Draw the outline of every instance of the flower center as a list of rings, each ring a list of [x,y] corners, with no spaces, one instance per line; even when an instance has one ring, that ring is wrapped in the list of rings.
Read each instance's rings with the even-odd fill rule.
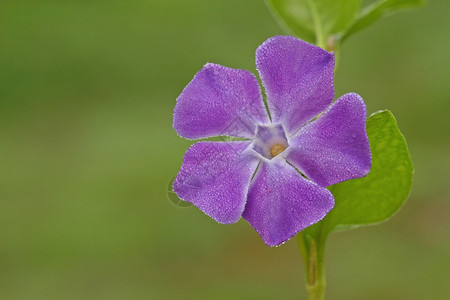
[[[286,148],[284,145],[280,144],[275,144],[271,147],[270,152],[271,156],[274,157],[283,152]]]
[[[279,124],[274,124],[270,125],[258,125],[255,134],[253,141],[253,150],[260,154],[264,157],[270,160],[278,155],[288,148],[288,141],[285,135],[283,127]]]

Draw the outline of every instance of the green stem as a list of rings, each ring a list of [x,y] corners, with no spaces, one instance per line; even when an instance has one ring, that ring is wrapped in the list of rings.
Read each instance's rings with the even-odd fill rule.
[[[309,0],[308,0],[308,4],[310,7],[314,23],[316,39],[316,45],[324,49],[326,48],[326,38],[324,34],[321,21],[315,5],[313,1]]]
[[[309,300],[323,300],[324,296],[326,283],[325,280],[325,263],[324,259],[325,249],[325,244],[326,236],[321,229],[319,234],[314,236],[302,233],[297,234],[299,249],[305,263],[306,277],[306,288]]]

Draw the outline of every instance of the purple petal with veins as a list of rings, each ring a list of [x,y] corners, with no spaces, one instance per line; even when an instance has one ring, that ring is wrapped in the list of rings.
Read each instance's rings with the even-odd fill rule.
[[[361,96],[352,93],[344,95],[331,105],[334,95],[333,79],[334,65],[333,54],[293,37],[277,36],[267,40],[256,51],[256,62],[267,96],[268,107],[272,118],[271,122],[265,109],[257,80],[249,71],[233,69],[209,63],[197,73],[178,98],[174,113],[173,126],[180,136],[191,139],[228,135],[242,138],[246,141],[224,142],[197,142],[186,153],[181,168],[173,184],[173,189],[180,198],[191,203],[220,223],[234,223],[242,216],[251,224],[268,246],[280,245],[303,229],[321,220],[334,206],[334,196],[324,187],[346,180],[365,176],[370,171],[371,155],[365,126],[366,108]]]

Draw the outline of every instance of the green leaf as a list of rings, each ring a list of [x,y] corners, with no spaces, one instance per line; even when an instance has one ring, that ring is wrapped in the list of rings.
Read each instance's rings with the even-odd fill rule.
[[[283,28],[289,32],[294,34],[304,40],[322,47],[326,47],[328,38],[339,33],[343,32],[352,24],[358,13],[361,5],[361,0],[267,0],[268,7],[271,9],[275,17]]]
[[[303,5],[296,1],[271,0],[267,0],[266,3],[283,30],[293,35],[295,35],[308,42],[313,43],[315,42],[315,36],[314,27],[308,6]]]
[[[405,140],[398,128],[394,117],[390,111],[380,111],[369,117],[367,121],[367,130],[372,156],[372,164],[370,173],[365,177],[343,182],[330,187],[335,199],[335,207],[323,220],[327,232],[334,230],[343,230],[355,227],[377,223],[387,220],[401,207],[408,197],[412,185],[413,167]]]
[[[341,41],[372,24],[380,18],[385,15],[391,13],[402,10],[407,9],[419,7],[425,4],[425,0],[380,0],[373,3],[365,8],[358,16],[355,21],[349,29],[342,35]]]
[[[370,173],[365,177],[347,181],[329,187],[335,198],[335,206],[323,220],[305,229],[297,235],[297,239],[300,252],[305,264],[308,295],[320,295],[316,299],[322,299],[324,286],[324,258],[325,246],[328,234],[334,230],[344,230],[366,225],[382,222],[390,218],[405,202],[411,189],[413,173],[413,167],[405,140],[398,128],[394,117],[390,111],[380,111],[368,117],[366,126],[369,139],[372,157],[372,164]]]

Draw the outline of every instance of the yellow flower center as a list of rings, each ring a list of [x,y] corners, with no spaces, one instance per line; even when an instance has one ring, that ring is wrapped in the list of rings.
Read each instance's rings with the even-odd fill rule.
[[[286,148],[286,146],[282,144],[277,143],[277,144],[272,145],[272,147],[270,149],[270,153],[272,157],[272,158],[283,152]]]
[[[281,153],[287,149],[288,149],[289,145],[287,138],[286,138],[284,130],[281,124],[270,124],[268,125],[258,125],[256,129],[252,144],[253,150],[259,154],[266,159],[270,160],[276,157]]]

